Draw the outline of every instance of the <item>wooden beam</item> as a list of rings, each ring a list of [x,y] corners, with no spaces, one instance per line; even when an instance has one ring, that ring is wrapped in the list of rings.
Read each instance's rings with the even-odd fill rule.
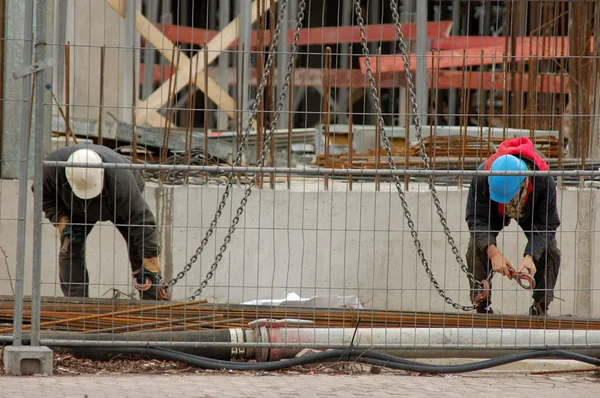
[[[326,45],[360,43],[359,27],[353,26],[343,26],[341,27],[325,27],[305,28],[300,31],[299,45]],[[163,30],[166,37],[175,42],[202,46],[205,41],[211,40],[219,33],[215,31],[176,25],[157,25],[159,30]],[[374,24],[365,26],[367,41],[372,42],[388,42],[397,40],[395,24]],[[449,36],[452,26],[452,21],[442,21],[438,22],[429,22],[427,28],[427,37],[431,40]],[[416,23],[403,24],[403,33],[406,39],[416,39]],[[258,31],[251,31],[251,45],[253,49],[257,46]],[[288,42],[292,43],[296,29],[289,29],[288,34]],[[270,30],[264,32],[265,43],[270,43]],[[239,41],[235,40],[227,48],[233,48]]]
[[[467,87],[475,89],[492,90],[492,72],[471,71],[470,85],[467,77],[463,78],[462,71],[439,70],[436,79],[438,89],[457,89]],[[352,88],[366,88],[370,87],[366,78],[360,70],[331,69],[331,83],[333,88],[349,88],[352,77]],[[323,70],[319,68],[295,68],[294,87],[322,87]],[[560,75],[538,75],[535,85],[537,92],[561,94]],[[387,89],[391,88],[406,87],[406,80],[403,72],[394,72],[381,74],[381,88]],[[525,92],[529,92],[529,74],[507,74],[507,91],[512,89],[511,81],[515,78],[516,87]],[[175,72],[173,67],[154,65],[154,83],[160,83],[161,75],[169,76]],[[494,90],[503,90],[503,72],[496,72],[494,79]],[[235,68],[228,68],[226,79],[230,87],[235,85]],[[252,87],[257,85],[257,70],[253,67],[248,76],[248,82]],[[218,67],[209,67],[209,78],[217,80],[221,72]],[[431,71],[428,82],[428,88],[436,88],[433,75]],[[566,90],[568,86],[568,77],[564,77],[565,81],[564,86]],[[141,67],[140,77],[143,78],[143,63]]]
[[[227,48],[237,39],[239,32],[239,15],[211,40],[205,45],[208,52],[208,64],[212,63],[219,56],[223,50]],[[146,120],[150,125],[155,126],[155,121],[151,117],[152,113],[145,111],[150,110],[157,111],[167,103],[168,99],[168,92],[169,80],[167,80],[145,100],[140,102],[138,112],[139,120]],[[177,84],[173,87],[174,93],[179,93],[187,84],[189,80],[189,66],[188,62],[192,62],[192,68],[199,77],[204,75],[201,75],[207,66],[204,61],[204,55],[198,52],[191,60],[180,62],[180,68],[177,72]],[[252,8],[251,24],[257,20],[257,13],[256,0],[254,0]],[[270,7],[270,2],[268,2],[263,12],[266,12]],[[222,98],[217,100],[217,104],[221,103]],[[154,27],[159,34],[161,32]],[[209,86],[209,92],[213,89]],[[201,82],[202,78],[197,80]]]
[[[426,56],[427,66],[428,69],[434,69],[434,65],[443,69],[454,67],[488,65],[495,62],[499,64],[503,63],[504,51],[504,46],[493,46],[495,47],[475,48],[457,51],[455,50],[447,50],[436,52],[428,52]],[[545,41],[542,39],[537,38],[530,41],[517,43],[516,50],[514,55],[507,52],[506,56],[519,62],[530,58],[547,59],[564,57],[568,52],[568,41],[564,38],[558,38],[558,40],[563,40],[565,43],[556,43],[557,38],[551,38]],[[400,55],[382,55],[380,64],[382,73],[387,73],[404,70],[404,66]],[[415,71],[416,65],[416,54],[410,54],[410,69]],[[372,55],[371,60],[373,72],[377,72],[377,66],[376,57]],[[361,57],[359,61],[361,69],[366,74],[365,57]],[[562,53],[564,45],[564,53]]]
[[[136,31],[163,55],[167,59],[172,59],[174,44],[167,38],[139,12],[136,15]],[[213,80],[209,78],[207,95],[210,100],[214,102],[218,108],[223,110],[231,119],[235,118],[236,105],[234,99]],[[147,106],[147,101],[141,101],[136,110],[136,118],[142,125],[144,122],[154,127],[165,126],[164,119],[158,110],[167,102],[163,102],[161,106],[153,108]],[[118,7],[122,4],[124,5],[124,0],[105,0],[107,4],[117,12],[121,17],[125,17],[125,11],[124,6]],[[186,71],[189,76],[189,67],[190,59],[182,52],[179,56],[179,61],[180,71]],[[203,92],[204,90],[204,73],[199,69],[197,84],[198,89]],[[180,79],[177,79],[178,86],[183,86],[177,92],[187,85],[188,79],[180,83]],[[165,97],[168,97],[168,92],[165,92]]]

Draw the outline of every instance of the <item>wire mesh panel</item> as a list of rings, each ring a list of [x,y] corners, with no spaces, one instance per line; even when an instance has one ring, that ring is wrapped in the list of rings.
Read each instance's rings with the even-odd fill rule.
[[[599,347],[598,279],[595,275],[597,141],[595,131],[596,43],[591,35],[598,6],[595,2],[356,1],[147,1],[89,0],[54,2],[53,83],[35,89],[50,93],[52,147],[46,146],[40,205],[45,217],[42,226],[42,343],[86,353],[85,346],[122,347],[162,346],[219,359],[268,361],[295,357],[302,348],[370,348],[407,356],[493,356],[530,348],[556,347],[584,352]]]

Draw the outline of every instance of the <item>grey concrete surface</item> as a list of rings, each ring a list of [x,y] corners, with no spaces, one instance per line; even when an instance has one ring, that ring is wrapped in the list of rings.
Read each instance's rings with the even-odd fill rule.
[[[430,376],[411,376],[383,373],[378,375],[261,375],[202,375],[136,376],[17,377],[0,377],[0,386],[3,396],[18,398],[44,395],[45,398],[64,397],[94,398],[107,397],[257,397],[387,397],[391,396],[410,397],[467,397],[484,396],[488,398],[498,398],[542,396],[546,398],[562,397],[598,397],[599,378],[591,374],[571,375],[536,376],[525,374],[499,373],[483,373],[464,375]]]

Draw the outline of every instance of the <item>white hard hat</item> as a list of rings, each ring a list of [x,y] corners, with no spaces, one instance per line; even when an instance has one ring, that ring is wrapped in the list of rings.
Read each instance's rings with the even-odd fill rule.
[[[74,194],[81,199],[91,199],[97,197],[102,192],[104,180],[104,169],[100,168],[74,167],[66,167],[66,176]],[[71,154],[67,161],[72,164],[101,164],[102,160],[99,154],[89,149],[79,149]]]

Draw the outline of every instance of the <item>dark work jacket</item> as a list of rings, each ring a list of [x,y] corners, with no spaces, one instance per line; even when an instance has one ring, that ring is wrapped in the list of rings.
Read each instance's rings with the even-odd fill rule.
[[[137,170],[108,168],[104,170],[104,183],[103,190],[100,196],[87,200],[80,199],[74,195],[66,177],[65,168],[59,167],[45,166],[43,174],[43,210],[47,219],[55,224],[63,216],[68,216],[72,223],[80,223],[88,225],[92,225],[99,221],[110,221],[128,236],[130,246],[136,247],[147,258],[158,255],[159,251],[155,219],[143,196],[144,186],[144,180]],[[104,163],[130,163],[129,161],[109,148],[97,145],[82,144],[61,148],[47,155],[46,160],[53,161],[66,161],[73,152],[79,149],[88,148],[99,154]]]
[[[525,216],[517,220],[528,240],[524,253],[532,256],[535,260],[539,260],[548,246],[554,239],[556,231],[560,224],[556,201],[556,185],[552,177],[544,176],[530,176],[533,189],[527,201]],[[474,176],[471,183],[467,200],[466,219],[473,241],[479,250],[485,251],[490,244],[496,244],[497,235],[505,226],[509,225],[511,218],[507,217],[500,213],[498,203],[491,200],[487,176]],[[536,170],[539,169],[532,160],[521,157],[527,164],[529,169]],[[484,163],[477,169],[484,170]]]

